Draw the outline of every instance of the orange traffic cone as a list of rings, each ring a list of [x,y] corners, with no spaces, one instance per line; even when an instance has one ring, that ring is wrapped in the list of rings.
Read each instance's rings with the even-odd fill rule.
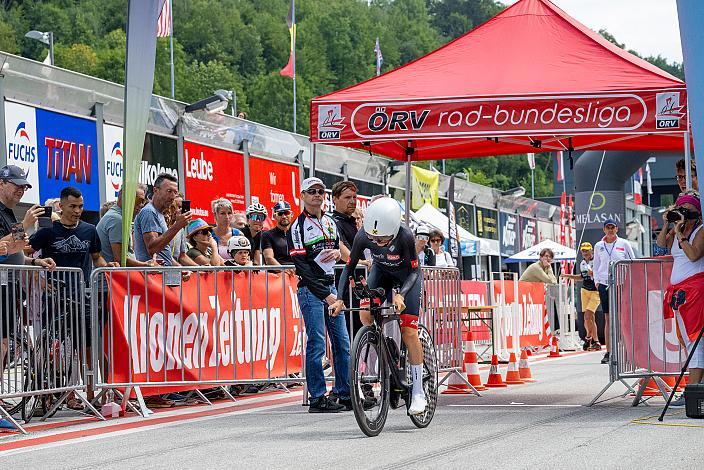
[[[515,353],[511,352],[510,355],[508,367],[506,374],[505,384],[524,384],[525,382],[521,379]]]
[[[486,390],[486,388],[482,383],[478,363],[478,356],[476,352],[473,338],[473,334],[469,331],[468,335],[466,343],[465,341],[464,367],[467,377],[467,381],[479,391]]]
[[[498,369],[498,355],[492,355],[490,370],[488,380],[484,385],[487,387],[508,387],[503,381],[500,373]]]
[[[661,396],[660,390],[652,377],[647,379],[643,378],[639,382],[639,389],[642,384],[644,380],[648,380],[645,390],[643,392],[642,396],[649,397],[657,396]],[[630,396],[634,396],[633,392]]]
[[[559,350],[558,340],[556,336],[552,336],[552,346],[549,354],[548,357],[561,357]]]
[[[448,381],[448,385],[446,390],[440,393],[445,394],[472,394],[473,391],[469,385],[454,373],[450,377]],[[462,374],[466,374],[466,365],[463,360]],[[466,343],[467,342],[463,342],[463,350]],[[465,337],[465,333],[463,333],[463,337]],[[463,356],[466,357],[466,352]]]
[[[535,382],[535,379],[532,378],[532,373],[529,365],[528,358],[528,352],[524,349],[521,353],[521,357],[519,361],[519,366],[518,364],[520,378],[525,382]]]
[[[676,383],[677,377],[673,376],[662,376],[660,377],[663,381],[669,388],[671,390],[673,389]],[[684,387],[684,380],[682,380],[677,390],[677,392],[679,392],[683,391]]]

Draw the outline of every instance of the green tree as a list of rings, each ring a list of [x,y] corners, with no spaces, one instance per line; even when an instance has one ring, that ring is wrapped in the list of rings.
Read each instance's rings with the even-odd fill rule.
[[[96,75],[98,69],[99,61],[98,56],[91,46],[84,44],[75,44],[68,46],[59,43],[55,48],[55,55],[54,59],[57,66],[73,70],[88,75]]]

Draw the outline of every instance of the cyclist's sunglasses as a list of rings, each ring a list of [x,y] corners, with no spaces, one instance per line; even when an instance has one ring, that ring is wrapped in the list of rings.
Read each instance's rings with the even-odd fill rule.
[[[249,215],[249,219],[253,221],[257,221],[262,222],[266,220],[266,215],[264,214],[257,213],[253,213]]]
[[[367,235],[368,239],[373,242],[380,245],[384,245],[389,243],[393,238],[393,236],[376,236],[368,234]]]
[[[321,196],[325,194],[325,189],[320,188],[316,189],[317,188],[312,188],[310,189],[304,190],[303,192],[310,195],[321,195]]]
[[[291,214],[291,211],[287,210],[282,211],[276,212],[276,215],[279,216],[287,216]]]

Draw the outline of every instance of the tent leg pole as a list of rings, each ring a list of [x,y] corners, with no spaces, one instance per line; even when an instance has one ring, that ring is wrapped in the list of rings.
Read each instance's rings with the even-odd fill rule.
[[[405,219],[406,227],[410,227],[410,217],[411,195],[411,155],[409,154],[406,161],[405,166],[406,185],[405,192]]]
[[[692,180],[691,163],[690,138],[690,132],[684,132],[684,151],[685,161],[686,185],[686,189],[688,190],[692,189]]]
[[[315,175],[316,168],[317,150],[317,145],[318,144],[314,143],[312,145],[311,160],[310,162],[309,177],[314,177]]]

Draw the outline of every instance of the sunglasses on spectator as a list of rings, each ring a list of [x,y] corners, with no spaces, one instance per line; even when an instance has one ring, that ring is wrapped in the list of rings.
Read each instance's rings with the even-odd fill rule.
[[[258,221],[262,222],[266,220],[266,215],[257,213],[254,213],[249,215],[249,219],[253,221]]]
[[[393,238],[393,236],[376,236],[367,234],[367,238],[371,241],[377,244],[383,245],[389,243]]]
[[[278,216],[287,216],[291,214],[291,211],[287,210],[283,210],[285,211],[280,211],[275,214]]]
[[[423,241],[427,241],[429,240],[429,236],[425,235],[417,235],[416,239]]]
[[[196,235],[203,235],[212,236],[212,231],[210,230],[203,230],[196,232],[195,236]]]
[[[325,189],[320,188],[316,189],[317,188],[312,188],[310,189],[304,190],[303,192],[310,195],[321,195],[321,196],[325,194]]]
[[[437,238],[430,239],[430,242],[433,243],[438,243],[442,242],[442,239],[438,238]]]

